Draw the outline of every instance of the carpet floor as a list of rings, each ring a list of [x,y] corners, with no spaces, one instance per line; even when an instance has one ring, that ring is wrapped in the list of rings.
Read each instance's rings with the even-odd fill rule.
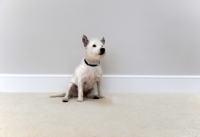
[[[63,103],[61,98],[49,98],[49,93],[0,93],[0,137],[200,137],[200,94],[138,94],[134,93],[130,94],[115,93],[111,94],[106,94],[105,98],[97,100],[89,99],[85,99],[83,103],[76,102],[76,98],[70,99],[68,103]]]

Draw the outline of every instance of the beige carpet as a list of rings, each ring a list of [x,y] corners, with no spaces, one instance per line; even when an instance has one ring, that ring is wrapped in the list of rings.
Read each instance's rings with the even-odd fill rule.
[[[63,103],[60,98],[49,98],[49,93],[0,93],[0,137],[200,137],[200,94],[121,94],[107,94],[106,98],[98,100],[87,99],[82,103],[76,102],[76,99],[72,99],[67,103]]]

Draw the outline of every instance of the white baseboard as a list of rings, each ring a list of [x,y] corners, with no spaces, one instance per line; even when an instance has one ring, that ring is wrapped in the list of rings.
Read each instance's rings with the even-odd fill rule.
[[[111,93],[118,92],[124,92],[147,93],[161,93],[165,92],[192,93],[200,93],[200,76],[182,76],[148,75],[104,75],[102,82],[102,91]],[[65,92],[69,81],[72,75],[50,74],[45,74],[39,75],[41,74],[0,74],[0,92]]]

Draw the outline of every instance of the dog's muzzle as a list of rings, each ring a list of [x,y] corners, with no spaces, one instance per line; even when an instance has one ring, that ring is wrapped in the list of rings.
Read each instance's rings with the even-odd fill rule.
[[[103,55],[105,52],[105,48],[101,48],[100,51],[100,55]]]

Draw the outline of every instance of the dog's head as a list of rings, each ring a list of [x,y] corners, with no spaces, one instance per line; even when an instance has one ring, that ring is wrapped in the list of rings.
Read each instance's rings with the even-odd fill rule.
[[[88,39],[84,34],[82,38],[82,39],[84,46],[87,50],[86,49],[86,54],[92,56],[94,58],[98,59],[102,58],[105,54],[105,50],[104,46],[105,42],[105,40],[103,37],[101,41],[94,40],[90,41]]]

